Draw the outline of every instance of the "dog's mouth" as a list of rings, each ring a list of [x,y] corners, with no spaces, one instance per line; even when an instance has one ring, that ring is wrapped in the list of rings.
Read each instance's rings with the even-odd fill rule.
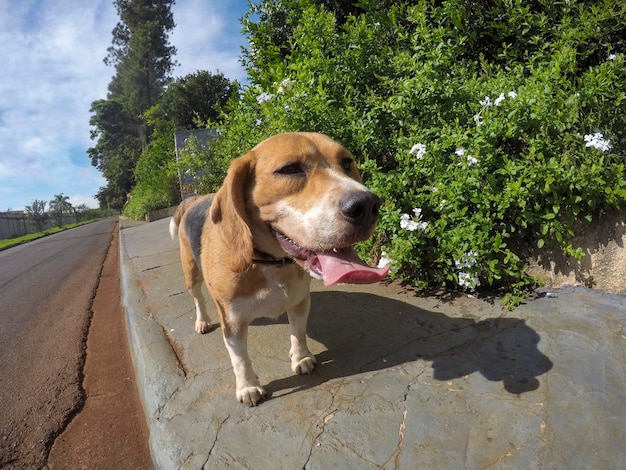
[[[380,268],[372,268],[359,258],[352,246],[347,246],[326,251],[314,251],[302,247],[284,234],[272,228],[272,233],[284,251],[315,278],[323,280],[326,287],[341,282],[346,283],[365,284],[378,282],[387,275],[390,267]]]

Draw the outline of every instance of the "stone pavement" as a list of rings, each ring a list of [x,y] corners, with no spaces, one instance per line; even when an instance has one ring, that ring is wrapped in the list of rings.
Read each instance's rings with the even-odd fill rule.
[[[186,291],[179,262],[178,244],[168,237],[169,218],[147,224],[121,218],[120,241],[124,301],[137,379],[150,431],[150,447],[156,468],[164,469],[610,469],[626,468],[626,297],[580,288],[568,288],[550,292],[510,312],[502,309],[497,299],[492,303],[465,295],[447,298],[419,297],[395,284],[326,287],[314,281],[308,344],[318,360],[318,367],[312,376],[295,376],[290,372],[288,326],[285,318],[254,323],[250,328],[249,347],[254,366],[272,398],[253,409],[236,402],[234,377],[219,327],[205,336],[194,333],[194,303]],[[218,322],[212,302],[208,303],[213,322]]]

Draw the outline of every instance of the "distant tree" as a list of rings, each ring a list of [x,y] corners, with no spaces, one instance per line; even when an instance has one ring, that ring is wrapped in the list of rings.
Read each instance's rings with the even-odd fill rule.
[[[61,193],[54,196],[54,199],[50,201],[49,205],[52,217],[55,224],[60,228],[63,224],[63,216],[71,214],[73,209],[72,205],[69,201],[69,197],[65,196]]]
[[[85,204],[81,204],[74,207],[73,210],[77,222],[80,222],[85,219],[86,215],[89,210],[89,207]]]
[[[162,116],[171,122],[177,131],[198,128],[208,121],[214,122],[218,120],[220,111],[226,104],[232,93],[237,91],[237,82],[232,82],[221,73],[212,74],[210,71],[202,70],[177,79],[169,85],[159,102]]]
[[[27,213],[28,220],[35,224],[39,232],[43,231],[43,227],[49,218],[49,214],[45,211],[46,205],[46,201],[35,199],[31,204],[26,206],[25,209]]]
[[[91,132],[91,138],[97,140],[97,144],[88,150],[92,165],[99,169],[108,183],[108,187],[115,197],[109,197],[109,204],[113,200],[120,200],[123,205],[126,195],[134,185],[134,168],[141,152],[141,144],[136,131],[136,121],[130,116],[121,99],[110,98],[105,100],[97,100],[92,103],[90,111],[92,115],[89,124],[95,127]]]
[[[127,194],[129,193],[120,194],[109,186],[105,186],[100,188],[94,197],[98,200],[100,209],[104,209],[108,210],[113,209],[121,209],[124,205],[127,199]]]
[[[87,151],[92,164],[100,170],[108,183],[107,200],[111,207],[122,208],[111,204],[123,203],[135,182],[133,174],[139,156],[149,143],[151,130],[143,117],[144,113],[157,102],[171,79],[170,74],[175,64],[173,58],[177,49],[169,44],[168,34],[175,26],[171,10],[174,0],[113,0],[120,20],[113,30],[112,44],[104,61],[108,65],[115,67],[115,73],[109,85],[107,98],[94,101],[91,107],[90,125],[94,127],[90,137],[98,142]]]
[[[176,53],[176,48],[170,45],[168,35],[175,25],[171,8],[175,0],[113,0],[120,20],[113,30],[113,45],[109,47],[105,63],[115,67],[116,73],[109,87],[111,94],[121,95],[130,114],[138,118],[148,109],[157,102],[165,87],[170,81],[170,74],[175,64],[173,58]]]

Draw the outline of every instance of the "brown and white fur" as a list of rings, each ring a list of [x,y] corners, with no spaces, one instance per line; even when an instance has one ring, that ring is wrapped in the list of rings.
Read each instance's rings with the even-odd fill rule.
[[[297,374],[311,374],[317,361],[307,347],[306,332],[310,303],[310,275],[319,278],[321,274],[305,253],[335,251],[371,236],[377,219],[379,200],[362,183],[352,156],[345,148],[324,135],[312,133],[287,133],[271,137],[231,163],[223,185],[216,194],[187,199],[180,205],[170,223],[170,232],[173,238],[178,234],[180,242],[180,254],[186,285],[195,302],[196,312],[195,330],[199,333],[207,333],[212,328],[201,290],[203,279],[216,305],[225,344],[230,356],[236,379],[236,398],[241,402],[256,406],[267,395],[252,367],[247,347],[248,326],[255,318],[264,317],[276,318],[287,311],[290,328],[290,346],[291,370]]]

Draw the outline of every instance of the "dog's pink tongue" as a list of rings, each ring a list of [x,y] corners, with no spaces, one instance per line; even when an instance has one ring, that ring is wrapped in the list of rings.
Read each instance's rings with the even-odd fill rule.
[[[390,267],[380,268],[373,268],[364,263],[358,256],[352,247],[348,247],[340,250],[329,252],[319,252],[315,253],[321,266],[323,279],[325,286],[329,286],[341,282],[345,283],[364,284],[374,283],[382,280],[388,273]]]

